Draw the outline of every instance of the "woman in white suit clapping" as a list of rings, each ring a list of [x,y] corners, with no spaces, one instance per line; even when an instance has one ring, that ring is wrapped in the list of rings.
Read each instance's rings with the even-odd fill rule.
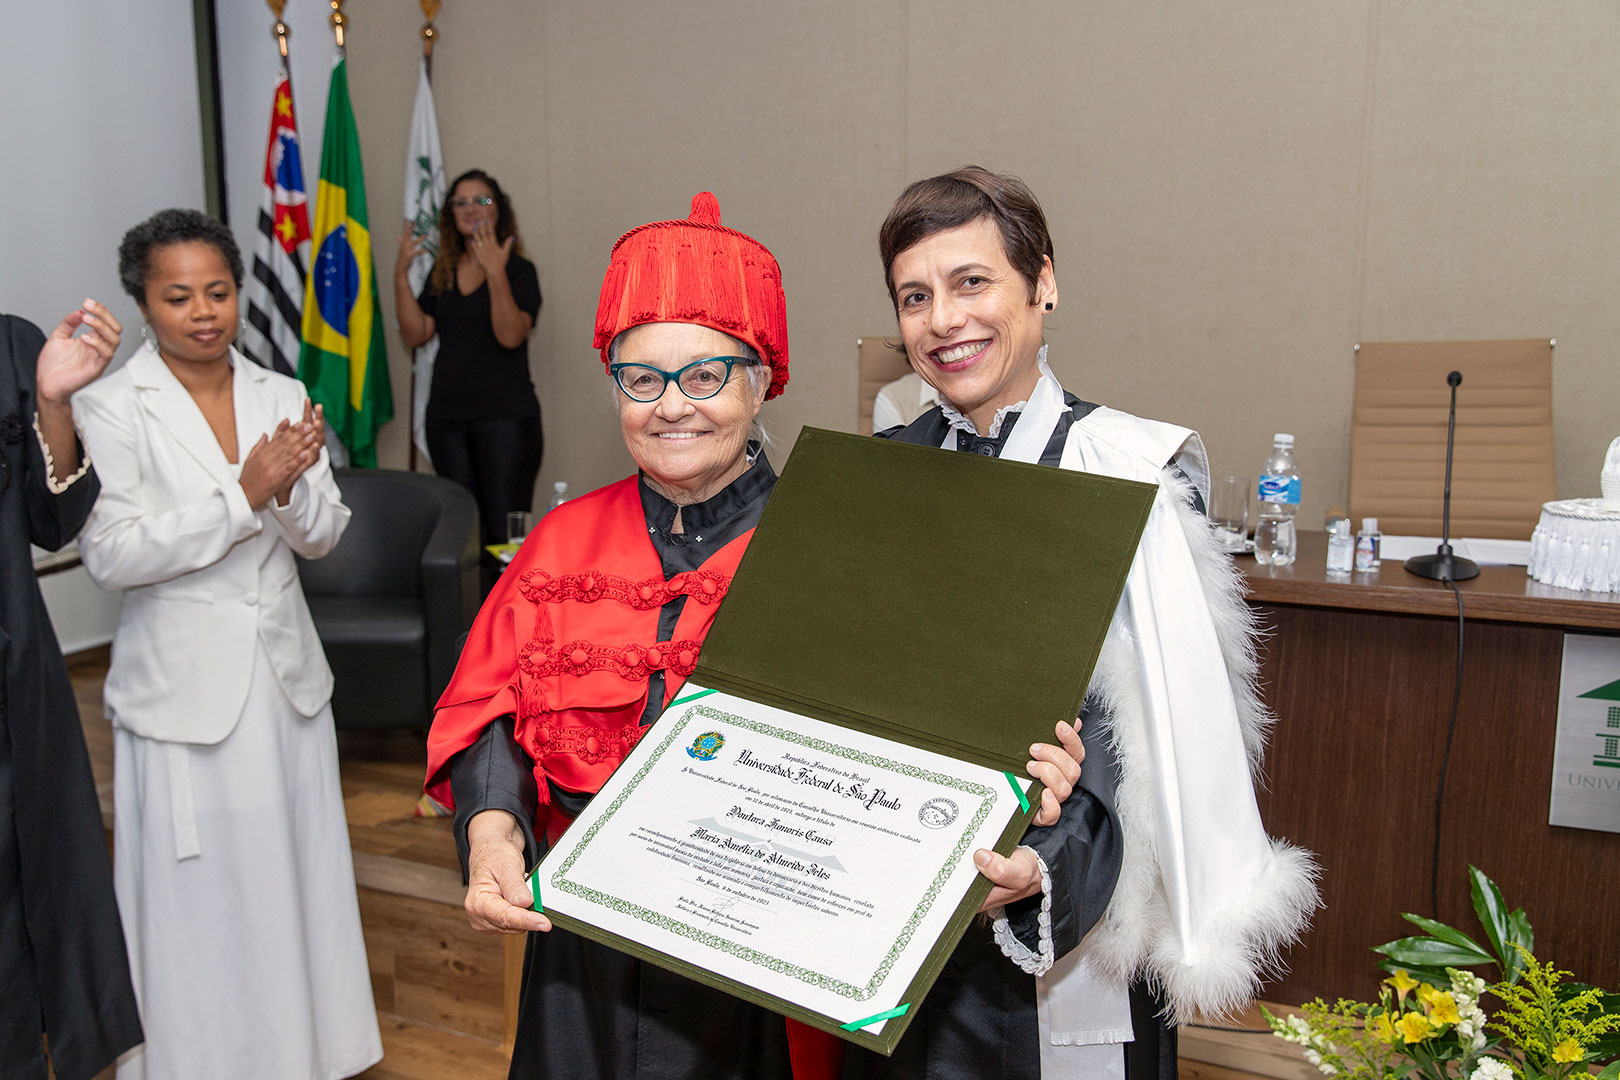
[[[103,488],[81,539],[82,560],[98,585],[125,593],[105,689],[105,709],[115,728],[115,882],[148,1042],[120,1060],[119,1080],[218,1076],[327,1079],[361,1072],[380,1058],[381,1050],[359,920],[330,707],[332,678],[302,594],[294,554],[317,558],[335,547],[349,520],[324,451],[323,419],[298,382],[259,367],[234,350],[243,262],[226,226],[196,211],[167,209],[129,231],[120,247],[121,280],[146,319],[142,346],[124,367],[80,392],[72,401]]]

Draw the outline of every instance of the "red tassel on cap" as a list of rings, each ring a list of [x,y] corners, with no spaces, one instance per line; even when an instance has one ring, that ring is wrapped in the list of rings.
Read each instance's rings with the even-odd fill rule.
[[[689,221],[718,226],[721,225],[721,216],[717,198],[710,192],[699,192],[693,197]]]
[[[628,231],[615,243],[600,294],[594,341],[606,365],[611,340],[631,327],[651,322],[687,322],[712,328],[750,344],[774,372],[767,399],[780,395],[787,380],[788,352],[784,296],[778,263],[765,247],[745,234],[722,226],[718,200],[708,191],[693,197],[689,219],[650,223]]]

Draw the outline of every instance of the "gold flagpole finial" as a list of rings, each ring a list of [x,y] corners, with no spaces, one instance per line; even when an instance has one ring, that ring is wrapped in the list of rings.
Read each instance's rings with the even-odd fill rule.
[[[332,11],[329,21],[333,28],[337,47],[342,50],[345,44],[344,39],[347,18],[342,9],[346,0],[329,0]]]
[[[272,31],[277,38],[280,54],[284,61],[288,58],[288,43],[287,38],[290,31],[283,19],[286,4],[286,0],[266,0],[276,20]]]
[[[420,0],[420,6],[424,14],[426,21],[421,30],[421,36],[423,40],[423,56],[431,63],[433,47],[438,35],[438,31],[434,25],[434,21],[442,6],[441,0]]]

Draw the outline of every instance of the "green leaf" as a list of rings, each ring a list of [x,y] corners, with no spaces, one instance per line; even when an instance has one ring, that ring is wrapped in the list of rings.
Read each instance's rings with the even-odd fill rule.
[[[1522,908],[1516,908],[1508,916],[1508,935],[1505,940],[1510,943],[1516,943],[1533,954],[1534,950],[1534,938],[1531,926]],[[1509,982],[1516,982],[1523,967],[1523,960],[1518,951],[1509,947],[1505,949],[1507,965],[1503,972],[1505,980]]]
[[[1403,918],[1424,930],[1434,937],[1464,949],[1472,950],[1488,960],[1490,955],[1482,946],[1460,931],[1445,924],[1411,913],[1403,913]]]
[[[1594,1080],[1620,1080],[1620,1061],[1612,1063],[1597,1074]]]
[[[1470,948],[1462,947],[1434,937],[1408,937],[1377,947],[1373,950],[1401,963],[1442,969],[1446,967],[1471,967],[1494,962],[1493,958],[1477,946]]]
[[[1469,865],[1469,871],[1473,906],[1484,929],[1488,941],[1504,973],[1517,958],[1507,943],[1510,935],[1509,917],[1505,901],[1499,889],[1491,879],[1475,866]]]
[[[1446,987],[1450,985],[1450,977],[1443,968],[1423,966],[1387,960],[1380,962],[1377,966],[1391,975],[1403,970],[1420,982],[1427,982],[1438,987]]]

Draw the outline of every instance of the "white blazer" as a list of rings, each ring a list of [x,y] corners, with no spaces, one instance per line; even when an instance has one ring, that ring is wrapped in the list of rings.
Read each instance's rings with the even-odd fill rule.
[[[216,744],[232,732],[244,707],[256,649],[262,645],[282,689],[300,713],[312,717],[329,701],[334,683],[300,586],[294,553],[314,559],[334,548],[350,520],[325,454],[294,485],[289,505],[254,511],[200,409],[149,343],[118,370],[74,395],[73,410],[102,488],[80,540],[81,557],[92,579],[104,589],[125,591],[103,697],[109,719],[138,735],[163,741]],[[239,463],[262,434],[271,433],[280,419],[301,420],[306,393],[299,382],[258,366],[231,350]]]

